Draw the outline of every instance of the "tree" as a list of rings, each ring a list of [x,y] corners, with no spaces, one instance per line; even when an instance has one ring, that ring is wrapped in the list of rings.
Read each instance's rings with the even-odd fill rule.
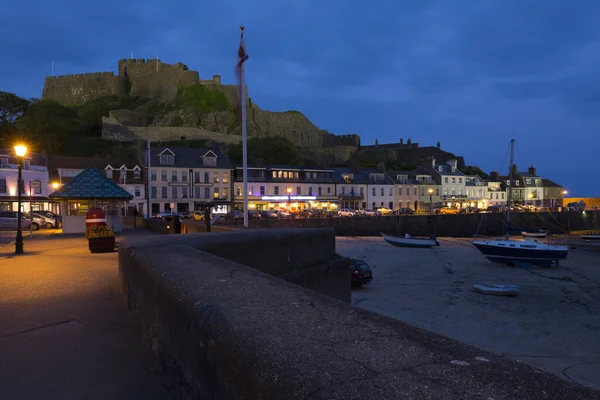
[[[18,96],[12,93],[0,91],[0,130],[8,130],[14,123],[27,109],[30,105],[29,101]]]
[[[379,145],[378,138],[377,140],[376,138],[375,143],[376,146]]]

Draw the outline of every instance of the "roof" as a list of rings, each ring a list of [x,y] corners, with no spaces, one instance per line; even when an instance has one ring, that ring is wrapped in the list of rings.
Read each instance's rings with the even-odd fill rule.
[[[130,200],[134,197],[128,192],[106,176],[101,170],[92,166],[85,169],[71,180],[60,188],[49,195],[50,199],[93,199],[116,200]]]
[[[47,158],[37,153],[29,152],[25,155],[25,159],[30,159],[30,164],[33,166],[42,166],[46,167],[48,163]],[[9,163],[17,164],[17,157],[15,153],[14,149],[8,148],[0,148],[0,156],[9,156]]]
[[[48,163],[49,167],[48,166],[50,180],[58,180],[58,169],[69,169],[82,170],[88,167],[93,166],[99,169],[103,169],[109,165],[114,169],[118,169],[124,165],[129,169],[133,169],[135,166],[142,167],[135,160],[129,159],[121,159],[105,157],[61,157],[59,156],[50,158]]]
[[[551,187],[562,188],[562,185],[560,185],[548,179],[543,178],[542,181],[544,187]]]
[[[151,164],[152,168],[157,168],[161,167],[170,168],[206,168],[229,169],[233,169],[233,165],[228,157],[219,150],[218,149],[200,148],[168,147],[160,146],[162,147],[152,147],[150,151],[151,153]],[[174,154],[174,165],[159,164],[159,155],[167,150]],[[204,165],[202,157],[211,151],[217,158],[217,165]]]
[[[351,168],[334,168],[334,182],[342,184],[368,184],[369,180],[367,176],[363,175],[363,171],[356,171]],[[346,174],[352,174],[354,178],[351,182],[347,182],[342,176]]]
[[[403,171],[389,170],[391,171],[386,171],[387,174],[392,181],[397,184],[417,184],[421,183],[416,180],[416,175],[426,175],[431,176],[431,173],[422,172],[422,173],[417,170]],[[408,181],[401,181],[397,179],[398,175],[404,175],[408,176]]]

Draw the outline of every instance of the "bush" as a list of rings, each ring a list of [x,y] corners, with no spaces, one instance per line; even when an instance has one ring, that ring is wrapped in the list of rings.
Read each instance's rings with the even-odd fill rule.
[[[218,90],[208,88],[201,84],[197,84],[188,87],[179,89],[175,101],[178,106],[184,108],[191,108],[200,113],[209,113],[219,111],[228,111],[230,107],[229,101],[223,92]]]
[[[114,233],[108,226],[104,225],[92,225],[87,228],[87,233],[86,235],[88,239],[98,238],[113,237],[116,235]]]

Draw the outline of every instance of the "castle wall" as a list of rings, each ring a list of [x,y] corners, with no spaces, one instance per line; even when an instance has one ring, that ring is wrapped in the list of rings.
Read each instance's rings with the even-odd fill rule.
[[[181,63],[173,64],[167,64],[162,62],[158,59],[126,59],[118,61],[118,66],[119,76],[128,79],[130,86],[129,95],[150,98],[162,97],[171,99],[175,97],[178,88],[198,84],[200,80],[198,72],[189,70],[187,66]]]
[[[42,99],[52,99],[66,105],[84,104],[85,103],[103,96],[114,95],[120,93],[121,85],[118,77],[111,72],[100,72],[98,73],[91,73],[70,75],[51,77],[46,77],[42,95]]]

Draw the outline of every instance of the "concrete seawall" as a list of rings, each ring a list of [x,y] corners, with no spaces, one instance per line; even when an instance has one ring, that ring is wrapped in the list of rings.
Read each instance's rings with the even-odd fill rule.
[[[282,271],[329,262],[335,251],[333,230],[265,230],[128,238],[121,242],[119,252],[119,269],[122,291],[139,332],[158,360],[162,371],[177,398],[260,399],[460,399],[562,399],[579,400],[597,398],[600,394],[525,365],[361,309],[289,283],[255,269],[275,270],[280,265]]]
[[[440,237],[471,237],[475,234],[492,236],[505,234],[505,215],[497,213],[488,214],[450,215],[434,215],[362,217],[304,219],[272,219],[250,220],[250,228],[333,228],[337,236],[376,236],[383,233],[404,235],[406,233],[417,236],[427,236],[434,234]],[[572,230],[600,229],[600,211],[586,211],[585,214],[578,212],[534,213],[515,213],[511,215],[513,229],[520,231],[525,230],[546,229],[553,233],[566,233]],[[222,226],[242,227],[244,222],[240,220],[232,221],[218,221]]]

